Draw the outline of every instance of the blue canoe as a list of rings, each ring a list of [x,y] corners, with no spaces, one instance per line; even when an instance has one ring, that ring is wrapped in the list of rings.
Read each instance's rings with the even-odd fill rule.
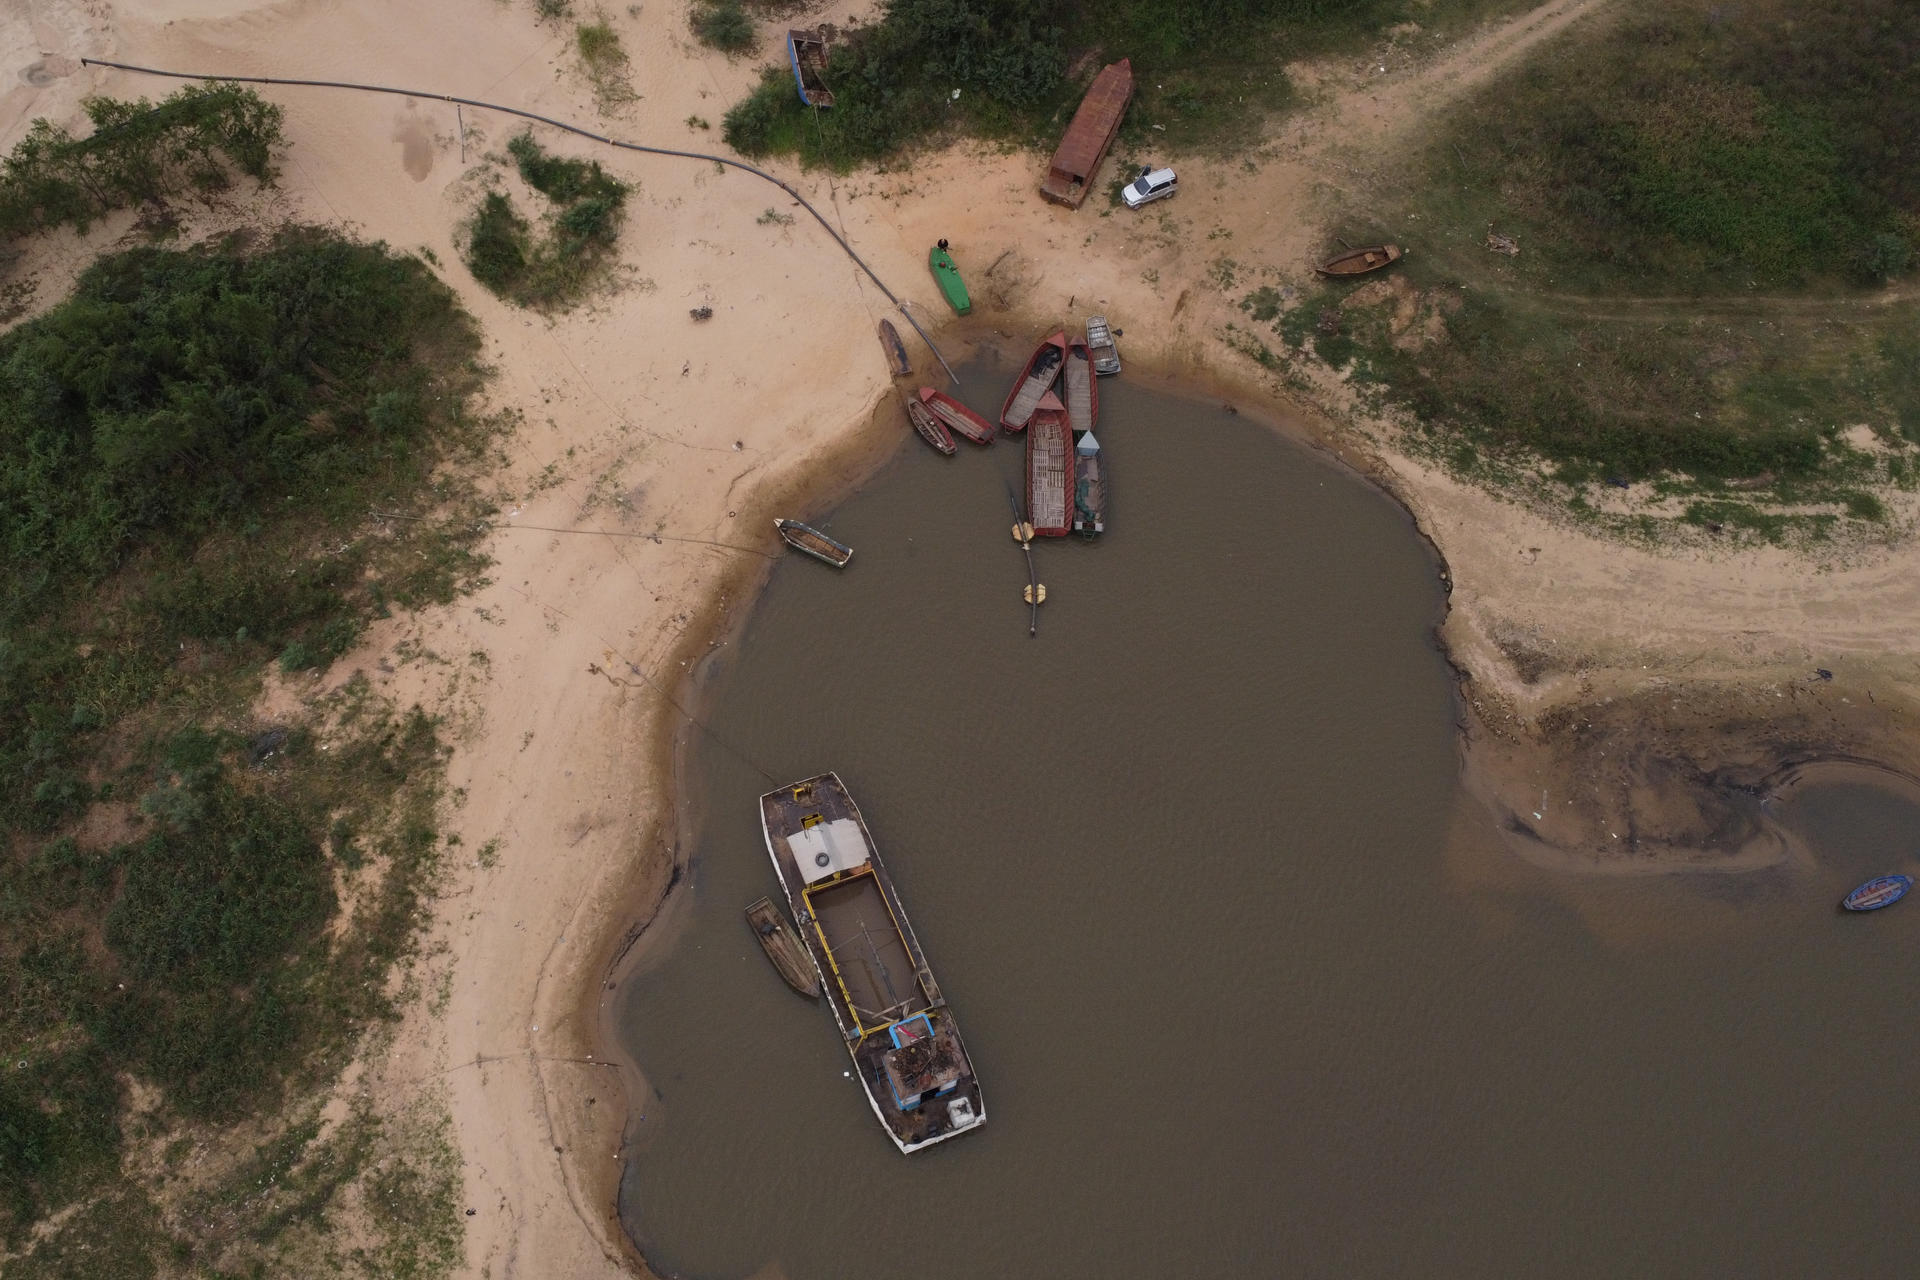
[[[1875,878],[1863,883],[1848,894],[1840,904],[1844,910],[1859,912],[1871,911],[1885,907],[1905,896],[1912,886],[1912,878],[1902,875],[1890,875]]]
[[[789,30],[786,47],[802,104],[812,107],[832,107],[835,99],[823,80],[827,62],[827,45],[823,34],[818,30]]]

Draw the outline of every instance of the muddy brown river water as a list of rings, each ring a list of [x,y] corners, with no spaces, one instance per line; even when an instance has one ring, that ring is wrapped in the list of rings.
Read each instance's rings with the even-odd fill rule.
[[[857,553],[845,574],[796,557],[778,564],[748,625],[710,675],[683,789],[693,834],[687,873],[615,994],[623,1040],[652,1090],[635,1102],[621,1217],[656,1268],[673,1276],[857,1277],[1887,1274],[1906,1271],[1914,1241],[1917,902],[1867,918],[1840,918],[1834,899],[1868,873],[1919,869],[1920,805],[1868,782],[1823,782],[1779,805],[1812,854],[1771,872],[1597,877],[1529,867],[1504,850],[1458,790],[1450,676],[1430,634],[1444,607],[1437,564],[1400,508],[1329,460],[1213,403],[1155,393],[1124,378],[1103,383],[1102,436],[1114,481],[1107,537],[1038,545],[1049,601],[1030,641],[1004,483],[1019,480],[1018,441],[941,459],[915,441],[823,522]],[[989,1121],[979,1133],[903,1158],[874,1121],[825,1010],[791,993],[752,942],[741,908],[776,885],[756,821],[758,793],[832,768],[863,807],[982,1076]],[[974,367],[966,398],[996,410],[1004,375]]]

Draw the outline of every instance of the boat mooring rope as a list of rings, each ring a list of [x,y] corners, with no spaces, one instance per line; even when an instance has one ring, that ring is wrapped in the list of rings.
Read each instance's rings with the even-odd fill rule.
[[[789,183],[764,170],[740,160],[721,155],[652,146],[620,140],[553,118],[519,108],[456,95],[373,84],[327,80],[195,73],[154,68],[100,59],[82,58],[81,65],[104,67],[137,74],[176,79],[338,89],[437,100],[494,111],[533,121],[613,147],[648,154],[707,161],[742,170],[781,188],[806,210],[889,299],[928,346],[956,387],[961,383],[932,340],[904,304],[823,215]]]

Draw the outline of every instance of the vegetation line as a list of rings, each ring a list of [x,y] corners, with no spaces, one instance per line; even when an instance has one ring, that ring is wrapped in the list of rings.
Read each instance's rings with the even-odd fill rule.
[[[497,523],[479,520],[474,526],[478,531],[491,532],[520,530],[537,531],[595,537],[628,538],[657,542],[669,541],[711,546],[757,555],[771,560],[781,558],[778,554],[747,546],[708,539],[640,532],[545,526],[517,523]],[[424,522],[435,518],[391,512],[376,511],[371,513],[375,518]]]
[[[770,182],[789,194],[807,211],[889,299],[928,346],[957,388],[961,382],[933,341],[903,303],[823,215],[790,184],[768,172],[740,160],[718,155],[621,141],[566,122],[518,108],[450,94],[362,83],[322,80],[189,73],[83,57],[81,65],[104,67],[138,74],[177,79],[343,89],[419,98],[434,98],[461,105],[473,105],[541,123],[614,147],[649,154],[707,161],[736,168]]]

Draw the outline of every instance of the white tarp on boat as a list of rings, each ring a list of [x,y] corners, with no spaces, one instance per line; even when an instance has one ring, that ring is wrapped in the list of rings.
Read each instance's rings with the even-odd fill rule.
[[[1091,430],[1087,430],[1082,433],[1076,443],[1075,448],[1076,454],[1081,457],[1096,455],[1099,451],[1100,447]]]
[[[841,818],[804,829],[789,836],[788,843],[806,883],[811,884],[844,871],[865,865],[870,861],[869,850],[859,824],[849,818]]]

